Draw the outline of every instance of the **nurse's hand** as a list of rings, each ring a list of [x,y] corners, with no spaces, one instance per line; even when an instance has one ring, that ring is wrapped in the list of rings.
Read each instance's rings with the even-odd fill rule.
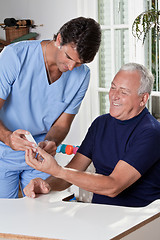
[[[26,139],[25,134],[29,134],[29,132],[25,130],[19,129],[11,133],[8,137],[8,141],[7,145],[13,149],[13,150],[18,151],[26,151],[24,150],[29,149],[31,148],[35,150],[36,152],[36,145],[34,143],[30,142]]]
[[[34,178],[36,179],[32,179],[29,183],[23,190],[25,195],[29,197],[34,198],[39,194],[46,194],[50,192],[51,190],[51,188],[49,184],[44,180],[40,178]]]
[[[56,154],[56,148],[57,150],[56,143],[54,141],[50,141],[46,140],[41,142],[38,144],[39,147],[43,149],[48,153],[53,156]]]

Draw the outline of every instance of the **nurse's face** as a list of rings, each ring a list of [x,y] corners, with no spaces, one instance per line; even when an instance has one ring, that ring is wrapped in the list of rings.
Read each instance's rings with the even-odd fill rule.
[[[138,90],[140,86],[140,76],[139,72],[135,71],[119,71],[113,80],[111,86],[109,93],[110,107],[110,114],[117,119],[122,120],[127,120],[137,115],[142,111],[145,106],[147,94],[146,93],[139,95],[138,94]]]
[[[73,44],[70,43],[62,46],[58,49],[57,57],[56,61],[58,69],[61,71],[59,72],[65,72],[69,70],[71,71],[76,67],[80,66],[82,64],[79,58],[78,52]]]

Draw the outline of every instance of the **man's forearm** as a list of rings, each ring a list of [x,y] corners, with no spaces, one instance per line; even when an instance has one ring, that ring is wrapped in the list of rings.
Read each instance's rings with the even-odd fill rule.
[[[114,193],[115,185],[115,181],[109,176],[104,176],[104,175],[87,172],[78,171],[75,169],[68,168],[64,167],[61,167],[61,171],[57,174],[57,176],[67,182],[67,181],[87,191],[108,196],[112,196]]]

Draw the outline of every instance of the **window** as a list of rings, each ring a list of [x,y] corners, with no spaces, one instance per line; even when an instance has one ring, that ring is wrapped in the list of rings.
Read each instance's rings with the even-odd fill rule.
[[[99,53],[99,90],[100,114],[103,114],[109,111],[109,106],[108,95],[111,82],[115,74],[119,70],[120,66],[129,61],[129,27],[128,22],[129,24],[128,17],[128,0],[120,0],[122,1],[116,0],[112,1],[98,0],[98,20],[102,27],[102,42]]]
[[[152,72],[154,76],[155,79],[154,86],[149,102],[148,107],[150,111],[155,118],[160,119],[160,62],[159,58],[160,54],[159,41],[159,36],[155,37],[154,31],[156,30],[152,29],[152,31],[150,31],[146,39],[145,44],[145,50],[146,48],[145,55],[145,66],[149,68]],[[154,9],[158,10],[159,8],[160,10],[160,2],[158,5],[158,0],[147,0],[149,1],[145,1],[145,10]]]

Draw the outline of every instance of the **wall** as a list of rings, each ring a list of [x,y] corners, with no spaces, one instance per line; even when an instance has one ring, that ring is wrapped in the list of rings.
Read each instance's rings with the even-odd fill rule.
[[[51,0],[44,0],[46,1],[38,0],[16,0],[12,1],[8,0],[1,0],[0,13],[0,22],[3,23],[5,18],[9,18],[12,17],[16,19],[30,19],[34,20],[34,23],[38,25],[43,23],[44,27],[39,27],[33,30],[39,33],[39,38],[42,39],[52,38],[53,34],[56,33],[60,26],[68,20],[77,16],[77,1],[75,0],[57,0],[59,1]],[[5,35],[3,30],[1,28],[0,34],[0,38],[5,38]]]

